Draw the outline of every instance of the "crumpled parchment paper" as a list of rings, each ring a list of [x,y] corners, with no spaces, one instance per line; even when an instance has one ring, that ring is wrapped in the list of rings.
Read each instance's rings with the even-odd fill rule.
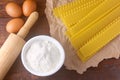
[[[85,63],[81,62],[81,61],[76,54],[68,39],[65,35],[64,32],[65,34],[65,30],[66,30],[64,25],[60,19],[56,18],[53,14],[53,9],[56,7],[67,3],[72,1],[74,0],[46,0],[46,8],[45,10],[46,16],[48,20],[50,28],[50,32],[51,36],[55,38],[61,43],[64,48],[66,57],[65,56],[65,61],[64,65],[65,65],[67,69],[71,70],[75,70],[79,73],[81,74],[86,71],[89,67],[97,67],[100,62],[105,59],[114,58],[118,59],[120,54],[120,36],[119,36],[113,40],[103,48],[99,51],[97,52],[95,56],[94,56],[86,62]]]

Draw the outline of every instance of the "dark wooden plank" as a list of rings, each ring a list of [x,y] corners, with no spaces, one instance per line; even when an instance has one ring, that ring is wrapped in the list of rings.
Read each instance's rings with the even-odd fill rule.
[[[7,37],[9,33],[6,32],[6,27],[5,29],[6,23],[11,19],[7,18],[8,19],[4,18],[0,18],[0,46],[1,46]]]

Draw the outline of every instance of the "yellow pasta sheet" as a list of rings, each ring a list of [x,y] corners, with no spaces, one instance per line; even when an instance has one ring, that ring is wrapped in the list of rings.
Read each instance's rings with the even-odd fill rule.
[[[120,17],[118,18],[112,22],[112,23],[107,26],[102,30],[98,33],[91,39],[82,47],[79,49],[78,54],[78,55],[82,61],[86,61],[87,60],[92,56],[103,47],[113,39],[119,35],[120,33]]]
[[[120,2],[117,2],[117,0],[116,1],[116,2],[117,3],[111,6],[112,8],[105,10],[103,10],[105,8],[101,8],[102,7],[108,7],[109,8],[110,6],[106,4],[110,1],[106,2],[105,1],[106,5],[102,6],[104,5],[102,5],[97,8],[97,11],[99,7],[100,8],[103,9],[100,11],[104,12],[105,13],[101,13],[100,16],[95,16],[94,19],[95,17],[98,19],[96,19],[90,23],[86,26],[84,26],[84,28],[79,31],[75,34],[74,32],[74,35],[72,37],[68,35],[72,45],[73,45],[76,50],[77,50],[85,44],[89,39],[103,28],[104,28],[104,26],[110,23],[111,23],[112,20],[116,18],[115,17],[119,16],[119,14],[120,10],[119,12],[120,6],[119,8]],[[114,1],[112,0],[111,1],[115,2],[115,0]],[[78,28],[81,26],[77,27]]]

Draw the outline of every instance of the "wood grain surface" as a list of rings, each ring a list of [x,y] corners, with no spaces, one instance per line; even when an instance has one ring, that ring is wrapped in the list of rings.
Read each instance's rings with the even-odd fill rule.
[[[21,62],[20,56],[19,56],[12,67],[11,68],[6,76],[4,80],[120,80],[120,59],[117,60],[113,59],[105,60],[99,64],[100,65],[96,68],[89,68],[85,73],[81,75],[76,73],[75,71],[72,71],[65,69],[64,65],[56,74],[55,74],[51,76],[47,77],[41,77],[35,76],[31,74],[27,71],[26,71]],[[50,35],[49,32],[49,26],[46,18],[44,13],[45,5],[45,0],[37,0],[38,7],[37,8],[39,9],[37,9],[40,14],[39,20],[37,22],[31,30],[27,38],[26,37],[26,41],[32,37],[34,36],[41,35]],[[5,5],[10,1],[14,1],[18,3],[20,5],[22,5],[23,1],[24,0],[0,0],[0,47],[3,44],[9,34],[9,33],[6,32],[5,27],[7,22],[11,19],[13,19],[7,15],[5,11]],[[25,19],[27,18],[21,17]]]

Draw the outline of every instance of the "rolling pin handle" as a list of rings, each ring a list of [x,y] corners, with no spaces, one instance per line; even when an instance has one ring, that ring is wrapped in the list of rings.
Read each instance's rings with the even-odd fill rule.
[[[38,12],[35,12],[31,13],[31,14],[28,18],[26,22],[17,34],[19,36],[24,39],[27,35],[29,32],[29,31],[34,24],[37,20],[39,15]]]

